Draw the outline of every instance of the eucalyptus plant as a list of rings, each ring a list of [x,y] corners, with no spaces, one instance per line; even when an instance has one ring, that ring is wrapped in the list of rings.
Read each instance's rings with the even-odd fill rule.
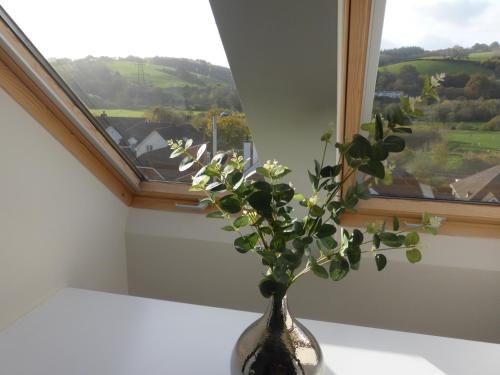
[[[320,161],[314,159],[314,167],[308,174],[312,190],[308,197],[295,191],[293,185],[284,179],[292,170],[276,161],[267,161],[264,165],[249,173],[245,172],[249,161],[236,153],[219,152],[207,163],[202,162],[207,145],[201,145],[196,153],[192,153],[192,141],[170,140],[171,158],[183,157],[179,168],[182,172],[197,164],[199,168],[192,180],[190,191],[205,192],[206,198],[200,200],[200,204],[213,209],[206,217],[224,219],[229,222],[222,230],[237,232],[233,247],[240,253],[254,253],[261,257],[262,264],[267,268],[258,287],[263,297],[284,296],[289,287],[305,274],[311,272],[318,277],[335,281],[341,280],[352,270],[359,270],[361,255],[372,255],[377,269],[381,271],[386,267],[387,259],[383,252],[395,249],[405,250],[408,262],[415,263],[421,260],[419,229],[435,234],[439,219],[423,213],[421,223],[409,231],[401,229],[400,220],[395,216],[390,223],[371,223],[365,230],[355,229],[351,231],[341,227],[341,216],[348,211],[354,211],[360,199],[369,199],[368,182],[356,182],[346,187],[346,182],[359,171],[378,180],[386,178],[389,172],[387,160],[390,155],[404,151],[406,141],[397,134],[411,133],[411,120],[421,114],[418,104],[425,100],[438,100],[436,88],[443,76],[439,75],[425,79],[422,95],[415,98],[402,97],[399,105],[393,106],[385,113],[376,115],[373,122],[368,125],[368,135],[355,134],[350,142],[334,143],[331,129],[321,136],[322,150]],[[336,150],[337,162],[332,164],[326,163],[329,147]],[[292,200],[297,201],[303,212],[300,216],[294,214],[298,207]]]

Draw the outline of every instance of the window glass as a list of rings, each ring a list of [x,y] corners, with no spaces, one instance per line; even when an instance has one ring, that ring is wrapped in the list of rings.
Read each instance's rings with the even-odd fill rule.
[[[416,2],[393,0],[387,0],[385,12],[375,91],[373,101],[364,105],[373,105],[372,113],[388,113],[391,107],[399,103],[401,97],[414,97],[420,94],[425,78],[444,73],[444,77],[438,90],[440,100],[427,100],[419,105],[423,115],[412,120],[413,135],[403,135],[408,146],[404,152],[390,157],[389,164],[393,174],[384,181],[373,181],[371,192],[375,195],[497,203],[500,199],[500,43],[500,1],[474,1],[424,0]]]
[[[76,2],[59,0],[4,0],[1,5],[98,121],[100,127],[135,166],[146,180],[188,182],[196,169],[178,172],[179,159],[170,159],[169,139],[193,139],[193,154],[203,144],[207,144],[207,157],[218,151],[238,151],[250,159],[249,168],[256,168],[257,155],[208,0],[130,1],[95,1]]]

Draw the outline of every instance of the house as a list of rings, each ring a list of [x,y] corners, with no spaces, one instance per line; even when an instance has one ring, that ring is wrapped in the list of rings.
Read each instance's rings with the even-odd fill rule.
[[[183,125],[168,125],[162,124],[163,126],[151,131],[146,137],[135,146],[135,151],[136,157],[139,157],[147,152],[155,151],[164,148],[168,146],[167,141],[171,139],[184,139],[182,140],[192,139],[195,145],[202,143],[204,138],[202,133],[189,124]]]
[[[451,186],[454,198],[462,200],[495,203],[500,202],[500,164],[495,166],[494,166],[480,172],[459,180],[449,185]]]
[[[411,174],[400,168],[395,168],[392,173],[393,181],[391,185],[386,185],[382,183],[374,184],[370,187],[370,193],[373,195],[402,197],[425,198],[429,198],[430,199],[435,198],[435,193],[430,185],[421,183]],[[365,179],[368,181],[373,180],[373,177],[369,177]]]

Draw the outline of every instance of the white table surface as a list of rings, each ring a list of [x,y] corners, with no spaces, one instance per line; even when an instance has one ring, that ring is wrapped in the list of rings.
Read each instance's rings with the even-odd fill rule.
[[[204,374],[223,375],[229,373],[229,359],[233,345],[240,334],[260,314],[224,309],[75,289],[64,289],[9,327],[0,332],[0,375],[163,375]],[[403,375],[465,374],[500,375],[500,345],[316,321],[301,320],[312,332],[321,344],[327,367],[324,375],[361,375],[366,374]]]

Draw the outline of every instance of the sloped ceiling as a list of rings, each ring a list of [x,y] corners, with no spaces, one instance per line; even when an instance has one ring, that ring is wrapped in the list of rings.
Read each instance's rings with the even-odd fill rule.
[[[313,158],[319,158],[321,153],[320,136],[330,123],[336,120],[337,83],[337,1],[327,0],[306,1],[302,0],[211,0],[211,5],[227,56],[257,148],[261,161],[274,158],[301,174],[290,176],[300,190],[308,186],[305,168],[311,168]]]

